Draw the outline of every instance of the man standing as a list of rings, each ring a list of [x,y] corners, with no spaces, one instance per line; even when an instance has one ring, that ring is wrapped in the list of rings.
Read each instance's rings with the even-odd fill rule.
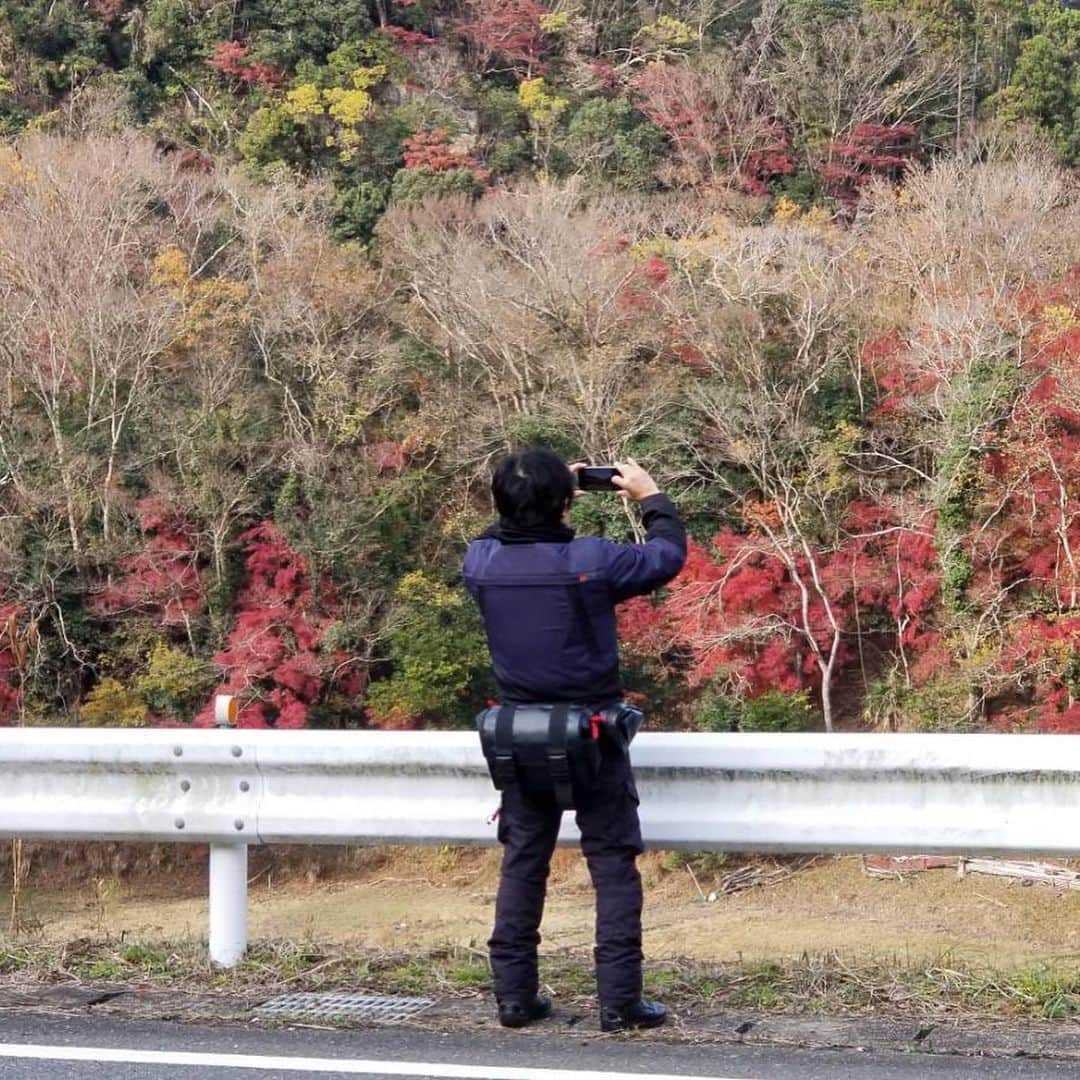
[[[602,538],[577,538],[567,524],[581,465],[569,466],[552,451],[535,449],[511,455],[498,465],[491,485],[500,520],[469,546],[464,563],[465,584],[482,610],[503,710],[538,705],[583,707],[597,719],[612,717],[622,699],[614,605],[663,586],[681,570],[686,558],[686,534],[675,507],[644,469],[631,460],[619,464],[613,482],[622,496],[640,504],[646,531],[645,543],[621,545]],[[612,723],[594,724],[599,765],[588,784],[576,784],[573,798],[582,846],[596,894],[596,973],[603,1031],[660,1026],[667,1016],[663,1005],[642,1000],[641,883],[635,860],[643,849],[627,741]],[[539,993],[537,949],[549,867],[563,814],[558,800],[509,782],[503,790],[497,834],[504,851],[493,933],[489,945],[500,1023],[518,1028],[550,1014],[551,1001]]]

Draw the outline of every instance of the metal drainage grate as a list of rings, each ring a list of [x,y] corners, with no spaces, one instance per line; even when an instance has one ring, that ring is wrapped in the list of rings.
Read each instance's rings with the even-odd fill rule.
[[[400,1023],[434,1005],[433,999],[365,996],[343,992],[324,993],[293,993],[274,998],[256,1007],[254,1011],[257,1015],[276,1018],[329,1019],[340,1018],[362,1018],[385,1024]]]

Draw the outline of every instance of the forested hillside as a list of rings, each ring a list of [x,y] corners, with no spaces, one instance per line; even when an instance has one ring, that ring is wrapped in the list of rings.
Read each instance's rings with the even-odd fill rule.
[[[597,463],[633,454],[655,472],[685,511],[695,540],[687,569],[658,600],[628,603],[622,617],[628,681],[666,725],[716,730],[872,725],[890,728],[1080,730],[1080,9],[1016,0],[374,0],[0,0],[0,723],[205,724],[214,690],[241,693],[246,726],[460,726],[489,694],[484,635],[457,576],[463,545],[487,522],[490,465],[510,448],[539,443]],[[638,527],[618,499],[590,495],[574,509],[579,528],[625,539]]]

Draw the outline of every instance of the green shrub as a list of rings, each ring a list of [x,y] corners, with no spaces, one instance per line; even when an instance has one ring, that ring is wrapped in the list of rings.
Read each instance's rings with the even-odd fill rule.
[[[245,129],[237,138],[237,147],[244,160],[254,165],[263,166],[276,162],[293,162],[299,160],[298,129],[292,118],[279,106],[263,106],[255,111],[248,119]]]
[[[868,688],[864,706],[864,718],[879,726],[893,729],[923,732],[962,732],[979,730],[982,726],[978,712],[971,708],[972,697],[970,679],[954,674],[937,675],[918,687],[905,685],[896,671],[875,680]]]
[[[506,436],[515,449],[542,447],[552,450],[572,462],[582,457],[582,450],[574,438],[567,430],[565,424],[556,419],[541,415],[516,414],[508,418],[506,425]]]
[[[392,200],[397,203],[418,203],[430,198],[439,199],[455,195],[479,196],[485,187],[469,168],[459,168],[446,171],[437,171],[427,166],[421,166],[416,168],[400,169],[395,175],[392,186]]]
[[[821,723],[820,713],[810,702],[807,692],[767,691],[755,698],[748,699],[724,692],[717,692],[706,695],[699,704],[694,716],[694,726],[701,730],[716,732],[736,731],[747,732],[802,732],[816,729]]]
[[[398,724],[407,719],[413,720],[429,715],[445,723],[448,717],[457,720],[471,684],[489,665],[486,641],[478,610],[463,589],[454,589],[418,570],[405,576],[397,586],[388,632],[390,655],[394,668],[391,678],[372,684],[367,703],[376,722]]]
[[[389,200],[391,186],[382,182],[363,181],[338,192],[331,227],[333,238],[339,242],[357,241],[365,243],[371,240],[376,226]]]
[[[745,712],[745,700],[734,695],[723,693],[711,693],[704,696],[698,703],[693,715],[693,724],[699,730],[718,733],[738,731]]]
[[[358,4],[351,0],[257,0],[244,8],[246,20],[263,27],[258,34],[259,56],[284,69],[292,68],[301,62],[320,63],[342,48],[341,43],[372,42],[372,48],[376,48],[379,35],[369,34],[372,24],[367,4]]]
[[[79,708],[80,724],[97,727],[139,727],[144,725],[146,712],[146,702],[137,690],[127,686],[111,676],[104,676],[89,693]]]
[[[1000,110],[1007,121],[1034,120],[1051,134],[1063,158],[1072,165],[1080,163],[1080,70],[1077,63],[1080,46],[1080,11],[1064,3],[1026,5],[1033,16],[1037,33],[1023,43],[1008,86],[1000,97]]]
[[[900,709],[906,725],[915,731],[930,732],[961,732],[978,730],[982,726],[978,714],[971,709],[971,689],[967,680],[951,675],[943,675],[930,679],[921,687],[909,689],[900,701]]]
[[[532,163],[533,151],[531,144],[522,136],[516,136],[510,139],[497,143],[486,156],[486,163],[494,176],[510,176],[524,169]]]
[[[809,700],[807,692],[803,691],[792,693],[780,691],[768,691],[746,703],[746,712],[740,723],[739,730],[762,732],[797,732],[813,730],[821,724],[820,716]]]
[[[782,178],[772,186],[775,197],[783,196],[796,205],[805,209],[822,204],[826,200],[818,174],[808,169],[802,169],[793,175]]]
[[[942,559],[941,593],[943,604],[948,611],[961,614],[969,608],[966,591],[974,574],[974,567],[966,551],[958,546],[952,546]]]
[[[629,517],[622,499],[613,494],[601,492],[589,494],[575,500],[570,515],[570,525],[583,535],[596,536],[604,536],[618,543],[634,542],[634,538]]]
[[[650,191],[656,188],[655,174],[665,140],[664,134],[624,99],[593,98],[584,102],[572,115],[559,146],[561,171],[584,174],[592,183],[608,185],[619,191]]]
[[[213,666],[183,650],[172,648],[163,641],[157,641],[149,654],[146,672],[136,680],[135,687],[148,707],[160,715],[188,722],[203,705],[216,680],[216,672]]]
[[[528,131],[528,118],[516,90],[501,86],[488,86],[480,87],[477,99],[477,122],[478,134],[481,140],[494,143],[508,139]]]
[[[785,0],[783,7],[786,19],[791,23],[804,23],[814,20],[828,23],[847,18],[858,13],[859,5],[858,0]]]

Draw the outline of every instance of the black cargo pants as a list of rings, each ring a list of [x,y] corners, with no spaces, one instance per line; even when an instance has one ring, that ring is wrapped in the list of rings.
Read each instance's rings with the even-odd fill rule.
[[[641,937],[642,887],[635,859],[643,850],[638,814],[638,800],[628,753],[611,738],[603,738],[601,764],[596,784],[588,791],[575,792],[576,820],[582,835],[582,847],[596,894],[596,935],[595,958],[598,993],[602,1006],[621,1008],[638,1002],[642,995],[642,954]],[[551,858],[563,813],[551,797],[531,796],[515,784],[503,790],[498,832],[504,851],[493,933],[489,943],[495,995],[499,1002],[529,1002],[539,989],[537,948]]]

